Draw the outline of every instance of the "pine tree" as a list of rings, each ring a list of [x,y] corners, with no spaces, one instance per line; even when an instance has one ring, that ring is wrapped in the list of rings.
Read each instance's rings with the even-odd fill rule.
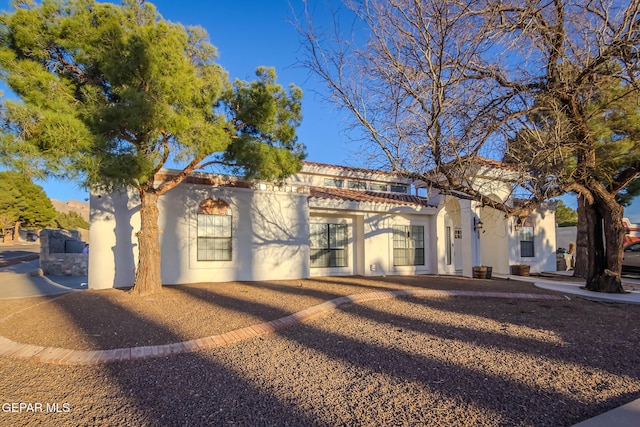
[[[578,215],[576,211],[570,207],[566,206],[562,200],[556,200],[556,223],[559,227],[563,227],[576,226],[578,221]]]
[[[48,226],[57,214],[54,207],[41,186],[35,184],[29,179],[22,174],[10,171],[0,172],[0,213],[6,218],[12,218],[14,222],[19,220],[21,227],[44,227]]]
[[[219,164],[252,178],[280,179],[299,170],[305,147],[297,141],[295,130],[301,120],[301,90],[292,84],[288,91],[277,83],[274,69],[259,67],[256,81],[229,81],[226,71],[215,62],[216,50],[201,27],[187,27],[164,20],[151,3],[135,0],[126,0],[120,5],[84,0],[50,0],[41,2],[15,2],[16,10],[2,15],[0,23],[0,76],[21,100],[15,103],[5,98],[3,108],[4,137],[0,144],[1,157],[13,167],[26,171],[81,177],[86,185],[94,189],[134,188],[139,195],[141,227],[137,235],[139,254],[134,289],[138,293],[150,293],[161,289],[158,214],[158,198],[186,178],[189,173],[210,164]],[[180,173],[168,181],[156,180],[159,172],[170,160],[184,165]]]

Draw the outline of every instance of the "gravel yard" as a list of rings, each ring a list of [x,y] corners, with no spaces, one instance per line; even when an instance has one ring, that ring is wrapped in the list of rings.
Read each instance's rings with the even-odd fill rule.
[[[87,366],[60,366],[0,357],[0,425],[297,425],[304,426],[361,425],[504,425],[568,426],[640,397],[640,306],[598,303],[573,298],[555,301],[463,297],[443,298],[409,297],[351,304],[276,333],[206,351],[145,360]],[[530,284],[508,281],[421,276],[372,280],[361,278],[329,278],[289,282],[204,284],[165,288],[161,295],[140,299],[118,290],[81,292],[59,297],[0,301],[0,334],[15,341],[76,349],[101,349],[175,342],[223,332],[267,320],[272,320],[339,296],[384,289],[419,288],[544,293]],[[31,409],[12,414],[10,403],[32,403]]]

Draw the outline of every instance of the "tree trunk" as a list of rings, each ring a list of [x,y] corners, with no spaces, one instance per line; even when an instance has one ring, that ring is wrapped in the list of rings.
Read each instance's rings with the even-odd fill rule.
[[[578,208],[577,210],[578,216],[576,242],[576,247],[574,255],[575,263],[573,276],[586,279],[589,275],[589,255],[588,251],[589,243],[589,235],[590,235],[587,222],[587,212],[588,206],[583,196],[578,195]]]
[[[14,227],[12,239],[12,241],[16,241],[15,242],[19,241],[19,231],[21,222],[20,221],[16,221]]]
[[[594,269],[587,278],[586,288],[593,291],[611,293],[624,293],[621,283],[621,275],[624,239],[626,231],[623,224],[623,207],[611,197],[603,200],[598,200],[592,205],[594,209],[589,209],[589,227],[592,232],[591,236],[594,244],[589,246],[589,251],[594,250],[590,260],[593,264]]]
[[[588,247],[587,248],[588,257],[586,275],[587,283],[586,288],[592,290],[597,291],[597,278],[605,271],[605,254],[603,234],[602,223],[602,218],[594,204],[586,206],[584,211],[585,215],[586,230]],[[590,286],[594,286],[593,290]]]
[[[161,267],[160,259],[161,255],[159,240],[159,232],[158,221],[159,217],[158,202],[159,197],[153,189],[140,188],[140,199],[141,203],[140,212],[141,229],[137,234],[139,254],[138,265],[136,272],[134,286],[131,292],[141,295],[154,293],[162,290]]]

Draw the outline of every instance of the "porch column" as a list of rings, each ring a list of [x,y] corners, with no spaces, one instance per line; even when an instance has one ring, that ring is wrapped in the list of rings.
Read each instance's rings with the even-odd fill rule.
[[[473,266],[481,265],[479,245],[478,237],[477,233],[474,229],[474,221],[477,217],[474,211],[476,206],[476,202],[463,199],[459,201],[461,213],[462,241],[461,247],[462,255],[462,275],[466,277],[473,277]]]

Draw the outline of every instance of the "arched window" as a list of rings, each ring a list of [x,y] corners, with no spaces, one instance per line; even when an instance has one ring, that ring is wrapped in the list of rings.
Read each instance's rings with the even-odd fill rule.
[[[528,216],[523,222],[520,228],[519,234],[520,238],[520,253],[521,257],[535,257],[534,238],[535,237],[534,230],[534,221]]]
[[[231,209],[228,203],[223,200],[209,198],[200,203],[197,212],[197,261],[228,261],[232,259],[232,220]]]

